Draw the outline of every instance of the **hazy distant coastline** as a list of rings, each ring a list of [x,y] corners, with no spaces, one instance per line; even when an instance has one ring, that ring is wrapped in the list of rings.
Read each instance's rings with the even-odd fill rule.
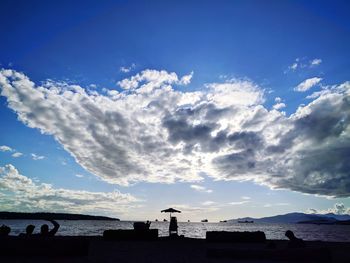
[[[278,215],[274,216],[258,218],[247,217],[235,219],[228,220],[229,222],[246,221],[252,221],[256,223],[291,223],[298,224],[296,223],[313,224],[339,224],[346,225],[350,224],[350,214],[343,214],[341,215],[332,213],[324,214],[310,214],[300,213],[294,212],[296,213],[290,213],[282,215]]]
[[[19,219],[40,220],[45,219],[66,220],[103,220],[116,221],[120,221],[120,219],[103,216],[99,216],[87,215],[80,214],[60,213],[51,213],[41,212],[33,213],[11,212],[0,212],[0,219]]]

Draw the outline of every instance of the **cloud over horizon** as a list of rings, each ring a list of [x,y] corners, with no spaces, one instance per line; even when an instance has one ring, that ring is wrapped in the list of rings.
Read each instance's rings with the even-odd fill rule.
[[[3,195],[0,201],[0,206],[1,210],[16,211],[50,211],[59,212],[84,213],[114,215],[124,213],[136,203],[140,200],[129,194],[123,194],[118,191],[110,192],[96,192],[58,188],[54,188],[51,184],[41,183],[35,181],[25,176],[20,174],[18,170],[13,165],[10,164],[0,167],[0,195]]]
[[[342,197],[350,196],[350,119],[350,83],[346,82],[318,93],[309,104],[300,106],[294,113],[288,116],[278,111],[283,105],[270,110],[263,106],[265,94],[263,89],[250,80],[233,79],[222,83],[208,83],[202,90],[185,92],[174,89],[175,85],[188,85],[194,73],[181,77],[167,71],[145,70],[131,77],[117,82],[124,90],[110,90],[103,94],[88,91],[81,87],[60,82],[48,81],[36,86],[26,75],[13,70],[0,70],[1,95],[7,98],[8,107],[15,111],[22,122],[32,128],[37,128],[43,133],[52,135],[75,159],[84,168],[107,182],[125,185],[142,181],[154,183],[195,182],[201,181],[203,173],[215,180],[226,180],[251,181],[274,188],[288,189],[304,193]],[[309,85],[305,85],[304,90],[310,89]]]

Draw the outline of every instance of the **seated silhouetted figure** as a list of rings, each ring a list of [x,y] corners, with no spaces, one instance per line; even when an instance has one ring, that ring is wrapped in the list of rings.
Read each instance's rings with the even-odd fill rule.
[[[151,223],[150,221],[145,222],[147,223],[141,222],[134,222],[134,225],[133,223],[134,230],[139,231],[144,231],[149,230]]]
[[[41,228],[40,236],[46,237],[50,237],[54,236],[57,232],[60,226],[55,220],[46,220],[50,222],[54,225],[54,228],[53,229],[49,231],[49,228],[47,224],[42,225]]]
[[[3,225],[0,227],[0,237],[7,236],[8,236],[11,231],[11,228],[9,226]]]
[[[303,240],[299,238],[295,237],[294,233],[290,230],[287,230],[285,234],[285,235],[289,240],[288,247],[293,248],[300,248],[305,247],[305,244]]]
[[[35,228],[35,226],[30,224],[30,226],[29,224],[26,228],[26,232],[25,233],[21,233],[19,236],[23,237],[27,237],[32,235]]]
[[[178,231],[177,218],[175,217],[171,217],[169,227],[169,236],[174,235],[178,235]]]

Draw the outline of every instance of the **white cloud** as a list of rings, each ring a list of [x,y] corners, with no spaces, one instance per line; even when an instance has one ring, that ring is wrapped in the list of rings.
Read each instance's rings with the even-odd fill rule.
[[[307,79],[302,82],[297,86],[296,86],[294,90],[300,92],[304,92],[308,90],[318,84],[319,84],[322,79],[323,78],[316,77],[311,78]]]
[[[14,151],[16,150],[8,146],[4,145],[3,145],[1,146],[0,147],[0,152],[14,152],[11,156],[15,158],[21,157],[23,154],[20,152],[15,151],[17,152]]]
[[[201,204],[204,206],[209,206],[214,205],[217,203],[213,201],[206,201]]]
[[[128,73],[134,69],[135,69],[136,65],[136,64],[133,63],[129,66],[124,66],[120,67],[120,71],[124,73]]]
[[[79,178],[83,178],[85,176],[81,174],[75,174],[75,176]]]
[[[169,73],[164,70],[159,71],[147,69],[134,76],[124,79],[116,83],[121,87],[126,90],[133,90],[138,88],[137,93],[146,93],[151,92],[154,88],[162,86],[166,86],[172,84],[184,85],[188,85],[193,75],[193,71],[188,75],[183,76],[180,80],[175,72]],[[141,83],[146,82],[143,84]]]
[[[128,79],[136,84],[131,88],[116,94],[90,94],[79,86],[49,81],[38,87],[23,74],[10,70],[1,70],[0,75],[1,95],[7,98],[8,107],[16,112],[20,121],[32,128],[37,128],[43,133],[52,135],[62,146],[86,170],[108,182],[124,185],[139,182],[169,183],[180,182],[198,182],[202,180],[202,172],[215,180],[251,181],[274,188],[282,188],[305,193],[343,197],[350,196],[350,179],[348,175],[350,168],[350,118],[350,107],[348,103],[350,91],[350,81],[324,89],[322,93],[313,98],[309,104],[301,105],[290,117],[278,111],[266,109],[262,104],[264,100],[264,90],[253,82],[248,80],[231,80],[227,82],[206,84],[206,89],[194,92],[184,92],[173,89],[172,85],[178,85],[181,79],[176,74],[164,71],[146,70]]]
[[[289,71],[295,71],[299,69],[307,69],[312,68],[318,66],[322,63],[322,59],[318,58],[312,59],[313,60],[308,60],[305,58],[296,58],[294,62],[289,66],[288,65],[288,70],[285,71],[286,74]]]
[[[247,196],[242,196],[241,199],[246,200],[251,200],[251,197]]]
[[[343,203],[335,203],[333,207],[325,210],[320,210],[312,208],[309,208],[307,212],[313,214],[322,214],[333,213],[337,215],[343,215],[350,214],[350,208],[345,206]]]
[[[12,154],[12,157],[17,158],[22,156],[23,154],[19,152],[16,152]]]
[[[10,152],[14,150],[10,147],[5,145],[1,145],[3,146],[0,146],[0,151],[3,152],[9,151]]]
[[[229,205],[242,205],[247,203],[251,201],[245,200],[243,201],[230,202]]]
[[[278,103],[282,102],[282,98],[278,97],[275,97],[275,102]]]
[[[298,68],[298,64],[299,63],[295,62],[290,66],[290,69],[295,70]]]
[[[273,105],[273,109],[278,110],[286,107],[286,104],[281,102],[282,103],[277,103]]]
[[[190,84],[192,78],[194,74],[193,70],[189,75],[185,75],[180,79],[179,84],[182,85],[186,85]]]
[[[74,190],[61,188],[56,188],[49,184],[36,182],[29,178],[20,174],[13,165],[9,164],[0,168],[0,193],[2,197],[0,201],[0,210],[22,211],[47,211],[60,212],[81,213],[104,214],[118,214],[123,213],[132,207],[134,203],[141,201],[129,194],[123,194],[118,191],[110,192],[94,192],[78,190]]]
[[[213,83],[205,85],[210,89],[207,95],[208,100],[221,107],[240,106],[250,106],[260,104],[264,102],[264,93],[257,85],[250,81],[233,79],[228,82],[222,83]]]
[[[274,204],[268,203],[263,205],[263,207],[268,208],[269,207],[284,206],[288,206],[291,204],[289,203],[285,203],[281,202],[283,203],[272,203]]]
[[[210,189],[207,189],[206,187],[198,185],[190,185],[191,188],[199,192],[207,193],[211,193],[214,192]]]
[[[320,65],[322,63],[322,59],[316,58],[310,61],[310,65],[311,67]]]
[[[45,158],[45,156],[41,156],[34,153],[31,154],[33,160],[41,160]]]

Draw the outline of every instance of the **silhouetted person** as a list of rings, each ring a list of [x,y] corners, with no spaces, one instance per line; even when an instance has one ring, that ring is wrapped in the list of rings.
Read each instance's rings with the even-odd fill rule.
[[[25,236],[30,236],[32,235],[35,228],[35,226],[33,225],[28,225],[26,228],[26,233],[22,233],[18,236],[24,237]]]
[[[9,226],[3,225],[0,227],[0,237],[7,236],[8,236],[11,231],[11,228]]]
[[[50,237],[54,236],[57,232],[60,226],[55,220],[46,220],[50,222],[54,225],[54,228],[53,229],[49,231],[49,228],[47,224],[42,225],[41,228],[40,236],[49,237]]]
[[[171,217],[169,227],[169,236],[174,235],[178,235],[178,231],[177,218],[175,217]]]
[[[287,230],[285,234],[285,235],[289,240],[288,247],[293,248],[300,248],[305,247],[305,244],[303,240],[299,238],[295,237],[294,233],[290,230]]]
[[[149,228],[151,224],[151,222],[149,221],[145,222],[147,223],[143,222],[134,222],[133,226],[134,228],[134,230],[138,231],[142,231],[149,230]]]

